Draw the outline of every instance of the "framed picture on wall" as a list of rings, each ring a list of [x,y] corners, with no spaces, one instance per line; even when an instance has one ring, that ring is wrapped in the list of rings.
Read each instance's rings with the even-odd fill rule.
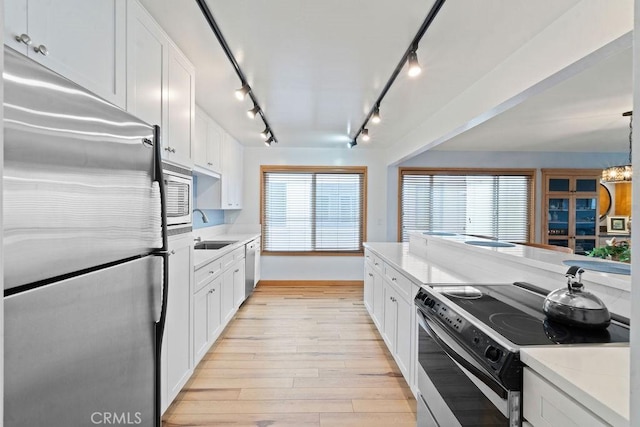
[[[627,223],[628,225],[628,216],[607,216],[607,232],[613,234],[628,234]]]

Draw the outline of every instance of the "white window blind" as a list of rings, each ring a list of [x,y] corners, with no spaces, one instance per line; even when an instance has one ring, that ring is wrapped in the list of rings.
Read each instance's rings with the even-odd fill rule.
[[[402,173],[401,192],[401,227],[402,241],[408,241],[409,233],[413,231],[439,231],[486,236],[502,240],[527,242],[530,238],[532,206],[532,173],[498,175],[488,174],[456,174],[419,172],[413,171],[409,173]]]
[[[365,171],[353,173],[327,170],[318,171],[297,169],[293,171],[263,170],[262,232],[264,252],[361,252],[364,235],[364,199]]]

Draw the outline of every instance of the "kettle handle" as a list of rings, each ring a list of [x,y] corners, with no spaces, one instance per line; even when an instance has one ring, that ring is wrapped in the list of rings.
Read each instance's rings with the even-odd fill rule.
[[[583,286],[581,282],[581,276],[584,271],[585,270],[578,266],[571,266],[565,274],[564,276],[568,278],[567,285],[569,292],[579,292]],[[573,280],[577,277],[577,280]]]

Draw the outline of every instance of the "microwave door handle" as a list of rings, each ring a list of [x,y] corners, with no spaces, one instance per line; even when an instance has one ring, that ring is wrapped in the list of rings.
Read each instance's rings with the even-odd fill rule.
[[[482,368],[476,364],[472,356],[464,350],[451,339],[447,337],[446,333],[432,321],[426,318],[423,313],[417,310],[417,318],[420,325],[440,346],[449,357],[467,370],[504,400],[508,397],[507,391],[489,374]]]

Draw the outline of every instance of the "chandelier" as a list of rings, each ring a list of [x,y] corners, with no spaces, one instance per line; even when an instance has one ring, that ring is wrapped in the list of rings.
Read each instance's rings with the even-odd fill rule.
[[[632,111],[629,111],[622,114],[624,117],[628,116],[630,117],[629,126],[629,161],[627,165],[620,165],[607,168],[602,171],[602,176],[601,181],[608,183],[627,182],[631,182],[632,178]]]

